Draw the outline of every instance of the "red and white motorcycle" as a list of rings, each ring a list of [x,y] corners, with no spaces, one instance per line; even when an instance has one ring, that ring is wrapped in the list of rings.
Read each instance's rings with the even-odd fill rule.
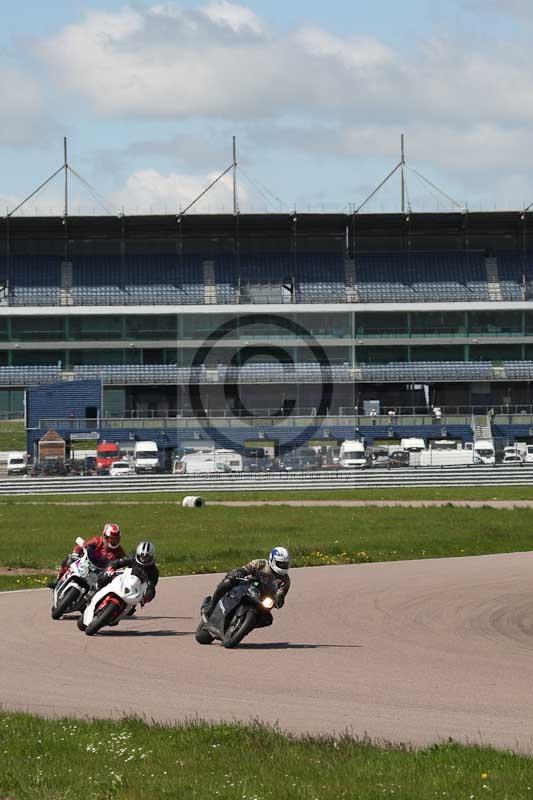
[[[83,610],[87,601],[89,594],[94,587],[102,569],[91,563],[85,548],[80,556],[72,553],[70,566],[58,582],[54,590],[51,615],[54,620],[58,620],[63,614]],[[76,544],[83,548],[85,543],[81,537],[77,537]]]
[[[117,625],[120,620],[129,614],[136,605],[142,601],[147,588],[147,578],[145,572],[138,567],[134,566],[117,570],[110,582],[97,591],[87,606],[83,614],[78,621],[78,628],[88,635],[93,635],[106,625]]]

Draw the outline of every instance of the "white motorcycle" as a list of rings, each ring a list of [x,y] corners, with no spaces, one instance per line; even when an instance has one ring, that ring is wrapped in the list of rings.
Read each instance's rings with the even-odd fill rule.
[[[142,601],[147,588],[147,578],[143,570],[134,566],[118,570],[109,583],[97,591],[87,606],[83,614],[78,621],[78,628],[90,636],[96,634],[104,625],[116,625],[121,619],[129,614],[136,605]]]
[[[82,610],[84,607],[90,592],[94,587],[101,570],[91,562],[84,547],[85,541],[79,536],[75,542],[83,549],[83,553],[72,562],[54,589],[51,613],[52,619],[57,620],[64,614]]]

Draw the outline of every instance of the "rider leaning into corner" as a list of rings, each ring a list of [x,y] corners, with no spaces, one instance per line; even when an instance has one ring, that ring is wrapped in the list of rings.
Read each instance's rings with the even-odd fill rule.
[[[77,544],[71,552],[63,561],[55,579],[48,584],[49,588],[54,588],[73,562],[83,554],[83,549],[86,549],[90,560],[95,566],[105,569],[111,561],[125,557],[125,552],[120,544],[121,538],[121,530],[119,525],[115,523],[106,523],[103,527],[101,535],[92,537],[85,541],[84,548]]]
[[[156,592],[155,588],[159,579],[159,571],[155,561],[155,548],[152,542],[148,541],[143,541],[138,544],[134,555],[123,557],[109,562],[105,571],[98,579],[97,588],[100,589],[112,580],[116,571],[127,567],[140,569],[146,577],[147,587],[141,604],[144,605],[152,600],[155,596]]]
[[[218,601],[243,578],[253,578],[264,584],[273,581],[277,586],[274,602],[274,608],[281,608],[285,602],[285,598],[290,588],[290,580],[288,573],[290,566],[290,556],[288,550],[284,547],[279,546],[272,549],[267,559],[255,559],[239,568],[229,572],[216,588],[213,595],[202,605],[201,612],[203,620],[207,622]],[[262,626],[271,625],[273,620],[272,615],[269,611],[263,611],[262,616]]]

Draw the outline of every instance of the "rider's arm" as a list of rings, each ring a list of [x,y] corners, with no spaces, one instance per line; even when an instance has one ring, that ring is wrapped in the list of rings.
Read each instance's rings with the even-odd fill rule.
[[[275,598],[275,608],[281,608],[285,602],[285,598],[290,588],[290,579],[287,575],[285,578],[280,584],[276,593]]]
[[[109,568],[116,570],[125,567],[130,566],[130,558],[127,557],[123,558],[117,559],[107,562],[106,566],[109,570]]]
[[[240,567],[230,572],[226,577],[231,579],[238,578],[244,578],[252,576],[256,576],[266,563],[263,559],[255,559]]]

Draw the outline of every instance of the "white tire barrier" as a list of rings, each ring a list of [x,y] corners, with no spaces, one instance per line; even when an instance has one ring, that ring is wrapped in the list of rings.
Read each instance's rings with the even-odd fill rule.
[[[181,505],[185,508],[203,508],[206,504],[204,498],[197,496],[185,496]]]

